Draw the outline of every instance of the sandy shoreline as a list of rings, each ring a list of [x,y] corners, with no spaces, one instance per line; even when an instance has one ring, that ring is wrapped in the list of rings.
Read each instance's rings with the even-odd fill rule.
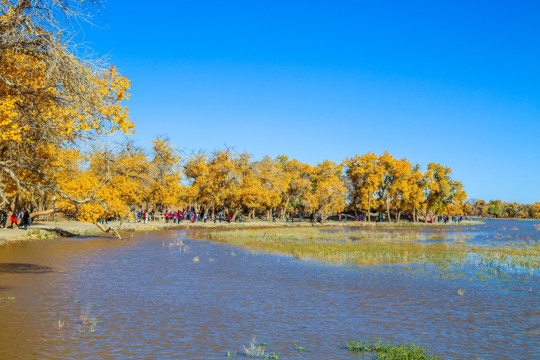
[[[4,244],[15,241],[43,240],[56,238],[93,235],[112,236],[103,232],[94,224],[75,221],[37,221],[25,230],[16,228],[14,229],[0,229],[0,244]],[[146,224],[139,222],[109,222],[109,224],[104,224],[105,227],[112,227],[124,236],[136,231],[178,230],[185,229],[209,229],[213,228],[220,229],[235,228],[272,227],[287,227],[292,226],[296,227],[307,226],[313,226],[309,221],[297,222],[294,223],[282,221],[271,222],[259,220],[239,223],[216,222],[214,225],[213,221],[190,223],[185,221],[179,224],[156,221],[150,221]],[[323,225],[317,224],[315,226],[326,226],[371,227],[375,226],[380,227],[401,227],[434,226],[471,225],[481,224],[481,222],[475,221],[465,221],[460,224],[455,224],[451,223],[447,224],[437,223],[431,224],[402,222],[397,224],[393,223],[358,222],[352,221],[345,222],[327,221]]]

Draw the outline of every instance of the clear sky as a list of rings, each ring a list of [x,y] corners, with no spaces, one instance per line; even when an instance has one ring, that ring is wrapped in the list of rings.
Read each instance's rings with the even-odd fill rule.
[[[347,157],[368,152],[382,153],[387,150],[398,158],[405,157],[425,168],[429,162],[438,162],[453,169],[454,177],[463,182],[470,198],[497,199],[527,203],[540,201],[540,1],[226,1],[174,1],[108,0],[100,16],[94,19],[95,27],[84,26],[80,36],[98,55],[106,55],[132,83],[130,110],[137,132],[135,136],[140,145],[147,147],[157,134],[167,134],[176,146],[188,154],[196,149],[211,151],[227,145],[238,151],[248,151],[256,158],[281,154],[312,164],[328,159],[338,162]]]

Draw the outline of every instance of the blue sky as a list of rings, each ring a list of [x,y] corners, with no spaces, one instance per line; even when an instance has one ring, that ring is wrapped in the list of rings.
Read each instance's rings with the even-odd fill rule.
[[[470,197],[530,203],[540,200],[540,2],[466,1],[437,2],[429,1],[327,1],[161,1],[149,6],[147,1],[108,0],[100,17],[93,18],[96,26],[84,26],[80,34],[88,46],[117,66],[132,82],[130,112],[137,129],[136,140],[146,147],[157,134],[166,134],[187,155],[194,150],[214,150],[227,145],[253,154],[255,158],[284,154],[312,164],[328,159],[338,162],[354,154],[390,152],[426,167],[429,162],[438,162],[453,169],[454,177],[463,182]]]

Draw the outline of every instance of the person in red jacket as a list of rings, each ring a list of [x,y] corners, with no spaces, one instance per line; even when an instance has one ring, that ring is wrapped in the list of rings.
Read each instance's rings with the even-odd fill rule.
[[[11,222],[10,227],[12,229],[14,228],[14,224],[18,226],[19,228],[19,226],[17,222],[18,220],[16,215],[15,212],[12,212],[10,219]]]

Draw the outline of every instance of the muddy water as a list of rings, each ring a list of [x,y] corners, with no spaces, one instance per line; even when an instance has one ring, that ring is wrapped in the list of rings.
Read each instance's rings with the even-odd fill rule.
[[[170,231],[137,234],[130,242],[94,237],[6,245],[0,248],[0,359],[225,359],[227,351],[238,352],[237,358],[243,358],[241,345],[247,345],[252,337],[269,344],[267,352],[278,352],[281,359],[359,359],[343,347],[347,339],[380,336],[392,342],[415,342],[432,350],[443,358],[532,359],[540,357],[540,277],[538,273],[481,281],[466,277],[456,280],[442,279],[436,275],[438,270],[428,266],[412,271],[403,267],[355,267],[333,266],[300,261],[289,257],[252,253],[224,244],[189,239],[185,232]],[[512,224],[500,222],[467,230],[484,234],[511,230]],[[308,352],[295,352],[295,343],[304,346]],[[62,329],[58,330],[58,320],[65,322]],[[87,318],[84,325],[80,317],[85,312]],[[458,295],[459,288],[466,290],[463,296]],[[527,228],[522,221],[517,227]]]

